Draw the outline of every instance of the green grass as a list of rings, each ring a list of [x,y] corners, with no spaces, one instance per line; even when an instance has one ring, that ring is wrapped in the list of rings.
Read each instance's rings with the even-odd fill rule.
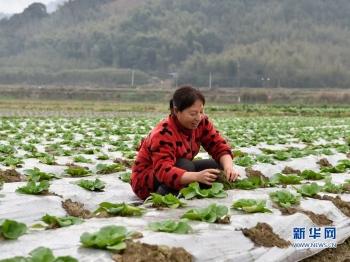
[[[137,114],[152,113],[156,113],[160,115],[165,115],[169,113],[167,99],[162,100],[164,103],[156,102],[131,102],[109,101],[57,100],[5,99],[0,99],[0,112],[15,112],[20,115],[34,113],[39,111],[52,113],[59,112],[71,112],[78,113],[93,112],[97,114],[110,113],[133,113]],[[205,106],[205,113],[211,116],[240,116],[244,117],[249,116],[313,116],[336,117],[350,117],[350,106],[342,105],[311,105],[307,106],[303,105],[260,104],[226,104],[214,102],[208,102]]]

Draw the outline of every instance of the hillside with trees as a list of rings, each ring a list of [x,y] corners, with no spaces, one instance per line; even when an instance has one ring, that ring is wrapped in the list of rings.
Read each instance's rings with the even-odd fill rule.
[[[130,71],[134,69],[136,84],[148,83],[151,78],[165,79],[177,76],[178,83],[191,83],[198,86],[206,86],[210,75],[214,86],[237,87],[341,87],[346,88],[350,86],[350,30],[350,2],[346,0],[302,0],[298,1],[282,0],[247,1],[237,0],[69,0],[52,13],[48,13],[45,5],[37,3],[32,4],[20,14],[0,20],[0,83],[55,84],[96,84],[127,83],[130,78]]]

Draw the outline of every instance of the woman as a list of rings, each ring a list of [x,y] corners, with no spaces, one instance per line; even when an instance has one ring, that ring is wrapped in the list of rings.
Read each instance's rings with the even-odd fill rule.
[[[164,195],[168,193],[176,194],[181,188],[194,181],[210,186],[216,179],[220,168],[224,171],[228,180],[233,181],[237,178],[238,174],[233,167],[231,148],[225,140],[214,127],[207,117],[204,113],[205,98],[199,91],[190,86],[184,86],[176,90],[170,103],[171,114],[165,119],[160,122],[141,143],[136,160],[132,168],[131,183],[133,190],[138,197],[145,199],[153,192]],[[198,160],[193,160],[199,151],[201,145],[214,159]]]

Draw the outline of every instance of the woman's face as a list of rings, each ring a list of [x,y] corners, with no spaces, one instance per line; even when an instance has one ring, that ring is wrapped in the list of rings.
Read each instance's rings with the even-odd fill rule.
[[[188,129],[196,129],[201,121],[204,113],[204,108],[203,104],[201,100],[196,100],[194,104],[192,106],[185,109],[182,112],[178,111],[175,107],[175,114],[181,125]]]

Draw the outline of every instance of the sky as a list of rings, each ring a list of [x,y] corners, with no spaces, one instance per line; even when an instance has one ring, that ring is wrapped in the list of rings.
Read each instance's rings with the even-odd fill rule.
[[[8,13],[6,14],[20,13],[33,2],[38,2],[42,3],[46,5],[51,2],[54,2],[54,0],[39,0],[35,1],[31,0],[0,0],[0,13]]]

